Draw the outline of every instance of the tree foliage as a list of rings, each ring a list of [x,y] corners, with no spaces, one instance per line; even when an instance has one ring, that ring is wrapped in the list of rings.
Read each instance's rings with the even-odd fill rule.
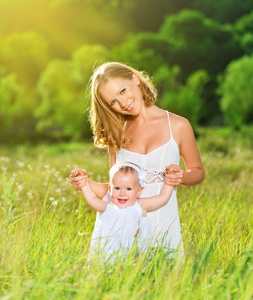
[[[177,77],[180,75],[180,70],[177,66],[170,69],[168,67],[162,66],[157,71],[154,77],[155,81],[159,83],[158,84],[159,91],[162,90],[162,94],[159,100],[159,105],[165,109],[181,115],[187,118],[191,123],[193,127],[196,127],[198,123],[204,112],[203,89],[205,85],[209,80],[207,72],[203,70],[199,70],[190,75],[187,80],[186,84],[181,84]]]
[[[228,28],[204,16],[201,12],[189,10],[183,10],[176,15],[167,17],[159,32],[163,37],[167,39],[170,44],[171,50],[171,54],[168,58],[168,63],[172,64],[176,63],[182,68],[185,78],[191,73],[199,69],[204,69],[213,76],[222,71],[227,64],[233,59],[240,56],[242,52],[239,45],[233,36],[233,32]]]
[[[234,26],[237,39],[238,39],[241,46],[241,47],[245,53],[246,54],[252,54],[253,52],[253,12],[249,13],[251,14],[247,14],[243,16],[236,21]]]
[[[233,23],[239,18],[243,15],[248,13],[249,11],[253,9],[253,2],[250,0],[239,1],[237,0],[221,0],[217,1],[209,0],[194,0],[191,6],[191,8],[196,9],[202,12],[208,17],[222,23],[226,23],[228,22]]]
[[[17,75],[19,81],[27,86],[32,87],[36,82],[41,72],[46,66],[49,61],[49,45],[48,41],[41,33],[33,31],[28,32],[20,33],[15,32],[2,39],[0,53],[0,62],[11,72],[15,72]]]
[[[35,111],[35,116],[37,119],[37,131],[46,131],[56,134],[62,134],[66,137],[76,139],[80,138],[80,136],[89,136],[90,131],[87,116],[87,110],[89,103],[85,97],[85,87],[86,87],[94,65],[98,63],[100,64],[106,61],[107,48],[97,45],[90,46],[86,45],[75,51],[71,60],[55,60],[51,61],[43,72],[38,82],[38,87],[37,89],[40,101]]]
[[[244,124],[249,122],[253,120],[253,56],[245,56],[231,63],[230,63],[226,70],[222,79],[220,85],[218,92],[220,93],[221,97],[221,108],[229,125],[233,126],[233,127],[238,129]]]
[[[17,81],[17,76],[12,73],[0,76],[0,97],[1,101],[0,110],[0,129],[1,135],[6,136],[6,132],[7,133],[14,130],[19,133],[21,126],[21,132],[26,127],[30,125],[33,107],[33,103],[30,101],[29,94],[27,94],[27,90]]]
[[[153,74],[161,65],[166,64],[166,59],[169,55],[170,49],[168,41],[156,33],[146,32],[142,32],[135,34],[131,34],[127,36],[124,42],[119,45],[113,47],[111,57],[114,60],[119,60],[132,65],[145,71],[151,74]]]

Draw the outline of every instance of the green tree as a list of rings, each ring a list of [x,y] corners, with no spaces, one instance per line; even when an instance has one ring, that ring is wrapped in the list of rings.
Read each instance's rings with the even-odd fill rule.
[[[162,87],[163,93],[159,98],[159,102],[160,106],[175,113],[183,116],[187,118],[195,129],[197,125],[204,112],[203,113],[204,106],[204,102],[202,97],[203,91],[204,86],[209,80],[207,72],[203,70],[199,70],[190,75],[184,85],[179,82],[177,78],[180,74],[180,70],[177,66],[170,69],[162,65],[155,74],[154,78],[160,91]]]
[[[237,39],[238,39],[241,46],[245,53],[246,54],[252,54],[253,52],[253,12],[249,13],[251,14],[247,14],[243,16],[236,21],[234,25],[234,28],[236,32]]]
[[[245,0],[241,1],[235,0],[221,0],[217,1],[209,0],[194,0],[191,6],[190,7],[194,9],[198,10],[202,12],[208,17],[222,23],[232,22],[231,23],[235,22],[238,18],[247,13],[251,10],[253,9],[253,4],[252,0]]]
[[[222,72],[230,61],[241,56],[243,52],[238,42],[234,36],[233,31],[231,26],[223,25],[205,17],[202,13],[197,11],[184,10],[175,15],[169,16],[161,27],[159,32],[163,37],[167,39],[171,46],[169,55],[166,61],[168,65],[179,65],[182,71],[180,75],[180,79],[183,83],[188,76],[199,69],[206,70],[209,75],[209,81],[205,87],[203,97],[205,102],[204,107],[205,114],[203,113],[201,120],[202,124],[213,122],[217,122],[222,116],[219,105],[219,99],[215,92],[217,85],[217,75]]]
[[[183,8],[188,7],[193,0],[184,1],[180,0],[172,0],[168,1],[162,0],[134,0],[134,8],[130,11],[130,15],[140,30],[147,31],[151,31],[156,32],[165,20],[167,16],[176,13]]]
[[[33,31],[33,32],[18,33],[16,32],[12,33],[2,40],[0,54],[0,61],[10,72],[14,72],[18,75],[18,80],[29,87],[33,87],[37,80],[41,71],[43,70],[49,60],[48,43],[45,37],[41,34]]]
[[[94,68],[100,65],[106,61],[109,57],[110,54],[108,48],[100,44],[95,44],[93,45],[84,45],[75,50],[73,54],[72,55],[72,59],[76,65],[78,69],[81,74],[83,82],[87,82],[92,74]]]
[[[46,132],[50,135],[63,136],[68,137],[79,138],[84,124],[82,112],[85,108],[84,103],[82,100],[81,93],[83,85],[82,79],[75,65],[72,61],[56,60],[52,60],[42,73],[38,83],[38,89],[39,103],[34,113],[37,120],[37,130],[40,132]]]
[[[199,69],[206,69],[211,76],[215,76],[224,69],[231,60],[239,57],[242,53],[239,45],[235,39],[232,31],[229,27],[225,26],[205,17],[201,12],[188,10],[184,10],[175,15],[167,17],[160,29],[159,34],[168,40],[171,45],[171,54],[168,58],[168,64],[178,64],[182,70],[182,75],[186,77],[191,73]]]
[[[55,136],[77,139],[90,136],[90,128],[87,113],[87,109],[89,106],[89,101],[87,100],[85,90],[93,68],[96,63],[102,63],[106,61],[106,56],[108,51],[105,47],[98,45],[94,45],[90,46],[86,45],[76,50],[73,54],[73,60],[52,60],[42,74],[39,80],[37,89],[39,97],[39,104],[35,111],[35,116],[37,119],[37,130],[41,132],[46,132]]]
[[[133,33],[128,35],[123,43],[112,48],[111,59],[116,60],[122,61],[129,64],[133,65],[139,69],[145,70],[148,73],[152,74],[162,65],[166,64],[166,57],[168,57],[170,50],[170,48],[167,40],[155,33],[145,32],[135,34]]]
[[[32,117],[33,104],[30,100],[30,98],[25,87],[20,84],[17,80],[17,76],[13,73],[5,74],[3,76],[3,68],[1,68],[2,72],[2,77],[0,74],[0,97],[1,101],[0,110],[0,130],[2,136],[7,137],[12,132],[16,132],[18,134],[26,129],[31,125],[32,121],[31,117]]]
[[[217,92],[221,95],[221,108],[224,114],[227,123],[235,128],[239,129],[242,125],[252,121],[253,119],[253,56],[245,56],[229,64],[224,73],[223,77],[220,78],[220,85]]]

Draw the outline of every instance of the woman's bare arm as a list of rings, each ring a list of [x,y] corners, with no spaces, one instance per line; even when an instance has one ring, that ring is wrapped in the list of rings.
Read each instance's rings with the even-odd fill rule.
[[[172,114],[171,115],[173,136],[178,145],[180,153],[185,163],[186,171],[182,170],[182,169],[178,172],[169,174],[169,172],[165,171],[165,178],[164,182],[169,185],[173,186],[177,186],[180,184],[188,185],[189,186],[197,184],[201,182],[205,179],[205,173],[196,141],[191,125],[188,120],[182,117]]]

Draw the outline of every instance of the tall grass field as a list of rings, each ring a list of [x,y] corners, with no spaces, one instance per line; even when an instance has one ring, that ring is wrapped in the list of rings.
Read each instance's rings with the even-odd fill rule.
[[[71,170],[78,166],[86,168],[91,179],[103,182],[108,181],[108,157],[106,151],[97,149],[90,143],[79,143],[40,145],[0,146],[0,204],[0,299],[100,299],[104,300],[113,299],[220,299],[253,299],[253,243],[252,238],[253,222],[253,131],[248,128],[238,134],[228,129],[204,129],[199,132],[198,143],[206,173],[205,182],[193,187],[179,186],[178,191],[178,200],[183,237],[184,259],[172,261],[159,247],[145,254],[137,255],[134,251],[113,263],[105,264],[98,260],[89,265],[87,261],[90,240],[93,229],[96,214],[85,202],[80,192],[74,190],[68,179]]]

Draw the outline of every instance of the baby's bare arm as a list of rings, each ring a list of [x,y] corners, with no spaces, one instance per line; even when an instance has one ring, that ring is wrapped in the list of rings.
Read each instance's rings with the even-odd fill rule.
[[[103,201],[98,198],[97,197],[92,188],[89,182],[87,171],[84,169],[77,168],[71,171],[71,178],[82,178],[81,180],[83,183],[81,189],[82,192],[87,204],[94,208],[95,210],[100,212],[103,213],[108,203]]]
[[[173,191],[173,187],[163,184],[163,186],[160,192],[161,193],[156,196],[151,197],[147,197],[138,199],[138,203],[142,206],[143,210],[143,213],[156,210],[160,208],[168,202],[171,196]]]
[[[83,187],[89,183],[94,192],[95,192],[96,196],[102,199],[104,197],[108,190],[108,184],[106,183],[101,183],[93,181],[89,179],[88,180],[87,172],[85,169],[77,168],[71,171],[71,175],[69,176],[70,182],[76,190],[77,190],[81,191],[82,187]]]
[[[86,201],[88,205],[89,205],[95,209],[97,211],[101,213],[102,213],[105,211],[106,207],[107,206],[109,202],[105,201],[103,201],[97,197],[90,186],[89,182],[88,184],[83,187],[82,188],[81,190]]]

